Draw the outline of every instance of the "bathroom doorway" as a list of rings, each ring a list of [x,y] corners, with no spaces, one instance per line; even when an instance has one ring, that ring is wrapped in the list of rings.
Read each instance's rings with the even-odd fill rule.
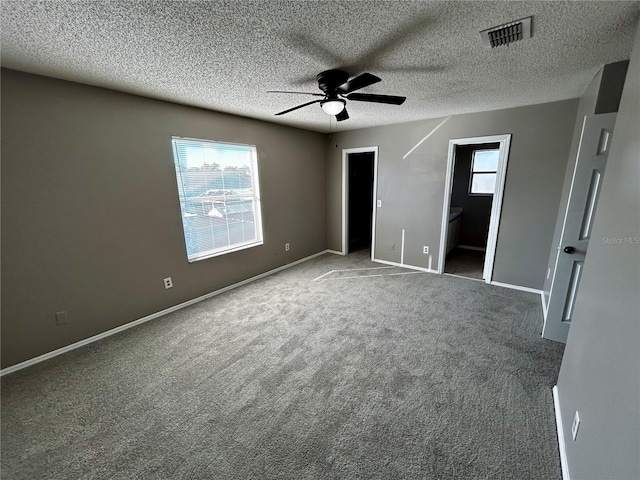
[[[446,273],[491,283],[498,227],[503,194],[510,135],[450,140],[445,193],[440,257],[439,262],[439,273]]]

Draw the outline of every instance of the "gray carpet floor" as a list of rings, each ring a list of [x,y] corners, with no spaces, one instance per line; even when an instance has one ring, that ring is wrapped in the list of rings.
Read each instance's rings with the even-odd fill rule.
[[[542,322],[539,296],[460,278],[422,273],[371,263],[363,251],[346,257],[327,255],[2,378],[2,479],[561,479],[551,388],[557,377],[564,346],[539,338]]]

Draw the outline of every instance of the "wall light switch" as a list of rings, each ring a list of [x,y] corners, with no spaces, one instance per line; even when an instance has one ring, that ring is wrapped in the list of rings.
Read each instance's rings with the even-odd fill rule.
[[[377,206],[378,208],[382,207],[382,202],[381,200],[377,200]]]

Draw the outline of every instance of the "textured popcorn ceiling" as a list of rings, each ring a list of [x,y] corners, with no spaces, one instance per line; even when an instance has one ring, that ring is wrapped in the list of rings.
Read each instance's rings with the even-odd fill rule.
[[[628,58],[640,7],[640,2],[544,1],[489,2],[323,1],[224,1],[198,2],[138,1],[1,1],[2,66],[194,106],[325,132],[358,128],[567,99],[580,96],[599,68],[604,64]],[[383,81],[360,92],[404,95],[408,99],[402,107],[348,101],[349,120],[337,123],[316,104],[277,118],[274,113],[315,98],[265,92],[272,89],[318,92],[315,76],[319,71],[343,66],[353,75],[366,71],[380,76]],[[490,49],[482,45],[478,31],[533,15],[533,38],[505,47]]]

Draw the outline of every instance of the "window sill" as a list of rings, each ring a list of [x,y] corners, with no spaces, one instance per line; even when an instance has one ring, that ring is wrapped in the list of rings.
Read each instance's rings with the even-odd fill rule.
[[[264,242],[261,240],[253,242],[239,245],[224,250],[216,251],[210,251],[210,252],[198,255],[199,256],[188,257],[188,263],[194,263],[199,261],[208,259],[251,248],[262,245]]]

